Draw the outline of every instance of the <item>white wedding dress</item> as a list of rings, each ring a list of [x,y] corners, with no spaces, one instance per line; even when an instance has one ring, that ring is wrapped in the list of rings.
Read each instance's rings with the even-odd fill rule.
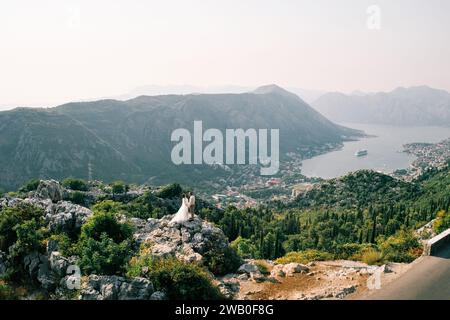
[[[189,220],[188,201],[188,199],[183,197],[181,206],[176,214],[172,219],[170,222],[173,223],[179,223],[184,222]]]

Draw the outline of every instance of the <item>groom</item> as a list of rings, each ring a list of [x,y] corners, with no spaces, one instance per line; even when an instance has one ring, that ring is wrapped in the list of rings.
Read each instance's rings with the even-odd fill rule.
[[[188,195],[188,211],[190,215],[190,220],[193,220],[194,216],[195,202],[195,197],[193,192],[189,192]]]

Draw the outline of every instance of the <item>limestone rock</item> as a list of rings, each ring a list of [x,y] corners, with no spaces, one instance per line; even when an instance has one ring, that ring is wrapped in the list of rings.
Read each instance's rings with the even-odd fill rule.
[[[240,289],[240,285],[238,281],[236,279],[232,278],[223,278],[217,285],[217,286],[224,297],[228,299],[232,299],[236,296]]]
[[[244,263],[246,264],[241,265],[237,271],[237,273],[242,274],[244,273],[249,275],[252,273],[260,272],[257,266],[253,264],[249,263]]]
[[[150,296],[150,300],[166,300],[168,299],[165,293],[161,291],[156,291]]]
[[[223,231],[196,216],[192,221],[187,221],[180,223],[170,223],[173,216],[169,215],[159,219],[150,219],[146,220],[138,219],[130,219],[129,221],[134,224],[136,229],[134,237],[138,243],[146,243],[150,244],[151,254],[158,257],[166,257],[173,256],[180,260],[188,262],[194,262],[203,263],[206,256],[214,250],[222,252],[229,247],[229,242]]]
[[[51,230],[58,231],[71,232],[81,227],[92,214],[92,211],[84,207],[65,201],[61,201],[56,204],[51,205],[46,208],[45,214],[45,218]]]
[[[62,256],[59,252],[55,251],[52,251],[49,257],[49,263],[51,271],[55,273],[56,275],[60,277],[64,277],[66,274],[67,268],[70,264],[68,259]]]
[[[288,276],[292,276],[296,273],[304,273],[309,272],[309,268],[306,266],[299,263],[291,263],[284,265],[283,270],[287,277]]]
[[[55,203],[62,200],[63,198],[64,191],[62,187],[58,181],[54,180],[41,180],[35,193],[35,197],[42,199],[49,199],[53,202]]]
[[[144,278],[140,278],[126,279],[122,277],[114,276],[106,276],[90,275],[85,284],[83,284],[81,291],[81,300],[145,300],[150,299],[154,291],[152,283],[148,280]]]
[[[48,263],[47,256],[46,256],[35,251],[34,251],[24,257],[23,261],[25,270],[27,271],[30,276],[31,279],[37,279],[37,276],[40,268],[42,264],[44,264]]]
[[[284,267],[285,266],[281,264],[279,265],[275,265],[272,269],[270,275],[270,276],[274,278],[281,277],[285,277],[286,275],[283,269]]]

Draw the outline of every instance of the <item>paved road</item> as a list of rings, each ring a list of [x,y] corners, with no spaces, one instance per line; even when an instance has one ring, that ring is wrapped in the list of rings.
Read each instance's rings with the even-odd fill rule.
[[[378,290],[373,294],[369,295],[366,299],[376,299],[391,300],[395,299],[404,300],[428,300],[433,299],[446,300],[450,300],[450,246],[435,256],[431,256],[423,257],[414,264],[411,269],[397,279]]]

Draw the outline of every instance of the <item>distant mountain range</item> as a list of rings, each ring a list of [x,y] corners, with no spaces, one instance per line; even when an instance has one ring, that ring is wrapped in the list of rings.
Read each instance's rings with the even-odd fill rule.
[[[149,85],[138,87],[125,94],[110,97],[106,97],[109,99],[122,100],[127,100],[135,98],[139,96],[146,95],[152,96],[157,95],[182,94],[204,94],[241,93],[246,93],[255,90],[255,87],[247,86],[228,85],[216,86],[208,86],[206,87],[190,85]],[[311,103],[325,93],[326,91],[305,89],[296,87],[288,87],[285,89],[299,96],[303,100],[308,103]]]
[[[434,89],[426,86],[418,86],[420,87],[398,88],[388,93],[376,93],[370,94],[359,92],[350,95],[334,92],[325,94],[310,104],[317,110],[332,121],[341,122],[352,122],[395,125],[427,125],[450,126],[450,95],[447,91]]]
[[[282,153],[295,152],[302,148],[318,147],[328,143],[340,143],[349,136],[361,135],[361,132],[334,124],[317,112],[296,95],[272,84],[249,93],[235,94],[203,94],[152,96],[141,96],[127,101],[107,100],[71,103],[48,109],[19,108],[0,113],[0,187],[7,189],[15,188],[31,178],[64,178],[70,176],[87,178],[90,170],[93,178],[108,181],[120,179],[140,183],[148,181],[159,183],[178,181],[183,183],[187,181],[192,185],[212,175],[217,176],[226,174],[221,167],[174,166],[169,158],[174,144],[170,140],[171,132],[177,128],[187,128],[192,132],[193,120],[202,120],[204,128],[216,128],[222,130],[229,128],[280,129],[280,147]]]

